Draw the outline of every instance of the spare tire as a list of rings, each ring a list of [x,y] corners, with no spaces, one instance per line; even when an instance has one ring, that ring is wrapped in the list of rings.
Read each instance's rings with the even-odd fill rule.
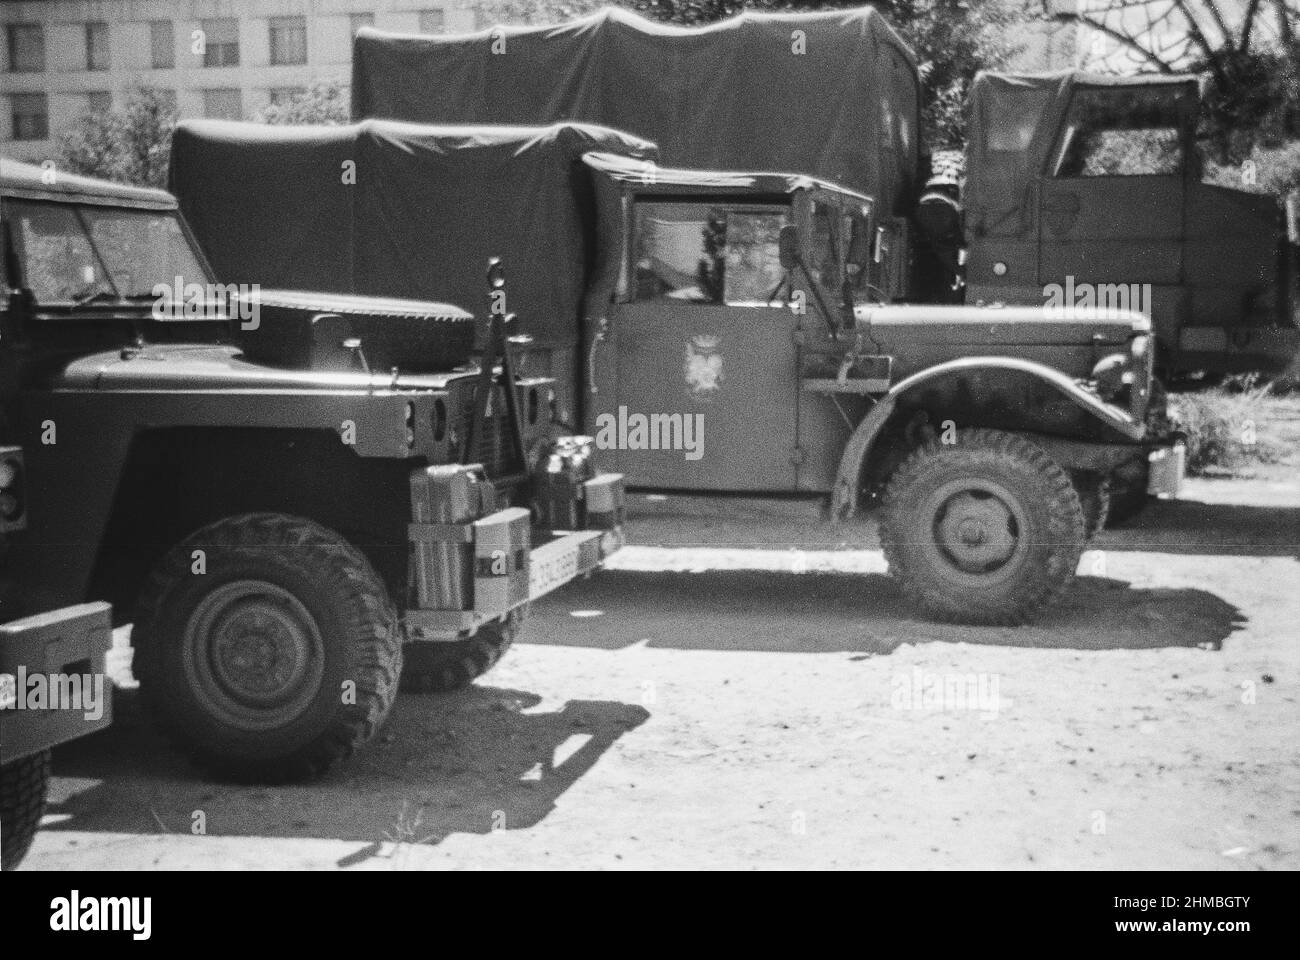
[[[474,348],[476,327],[473,315],[455,306],[434,302],[322,292],[260,289],[233,299],[240,312],[230,320],[236,341],[248,359],[276,366],[307,368],[313,363],[313,318],[325,314],[337,314],[345,319],[352,335],[361,340],[361,351],[371,370],[386,370],[396,367],[413,372],[447,371],[467,362]]]

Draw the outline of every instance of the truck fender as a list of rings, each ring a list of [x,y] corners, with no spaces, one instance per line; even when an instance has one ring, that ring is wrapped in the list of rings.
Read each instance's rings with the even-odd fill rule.
[[[1140,441],[1145,435],[1144,424],[1123,409],[1107,403],[1060,371],[1043,364],[1021,358],[992,356],[988,357],[967,357],[945,362],[916,373],[900,381],[878,399],[847,441],[840,460],[832,493],[831,517],[843,520],[853,519],[858,509],[858,488],[863,469],[882,430],[895,411],[901,398],[927,384],[948,376],[961,376],[975,371],[1000,370],[1030,375],[1056,389],[1097,420],[1132,441]]]

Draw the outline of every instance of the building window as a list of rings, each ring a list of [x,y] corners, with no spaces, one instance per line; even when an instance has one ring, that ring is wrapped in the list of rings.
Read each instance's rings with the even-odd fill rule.
[[[307,59],[306,17],[272,17],[269,22],[270,40],[270,61],[272,65],[292,65],[305,64]]]
[[[88,107],[88,111],[93,114],[103,114],[109,112],[112,108],[112,96],[111,92],[105,91],[95,91],[87,94]]]
[[[175,64],[174,56],[175,48],[173,23],[169,20],[156,20],[150,22],[151,62],[152,69],[173,69]]]
[[[204,91],[204,116],[211,119],[240,120],[243,114],[241,93],[240,89],[209,89]]]
[[[43,72],[45,68],[45,51],[43,29],[39,24],[12,24],[7,27],[7,41],[10,72],[22,73],[29,72]]]
[[[299,86],[273,88],[269,89],[269,101],[272,106],[286,107],[296,99],[306,94],[306,88]]]
[[[91,71],[107,71],[110,67],[110,61],[108,23],[102,22],[90,22],[85,25],[86,55],[86,70]]]
[[[445,12],[440,9],[424,10],[419,13],[419,32],[427,34],[436,34],[443,33],[446,27]]]
[[[350,25],[350,33],[354,36],[363,27],[374,27],[375,15],[372,13],[354,13],[349,15]]]
[[[201,27],[204,37],[204,57],[203,66],[208,67],[226,67],[239,65],[238,19],[233,18],[222,18],[201,21]]]
[[[12,111],[12,134],[14,140],[25,141],[43,140],[48,138],[48,113],[47,96],[43,93],[11,93]]]

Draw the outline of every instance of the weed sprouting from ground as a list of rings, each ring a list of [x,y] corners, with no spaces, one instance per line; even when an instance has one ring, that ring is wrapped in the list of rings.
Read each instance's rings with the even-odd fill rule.
[[[1222,387],[1171,397],[1171,413],[1179,429],[1186,434],[1188,472],[1194,475],[1221,473],[1237,473],[1251,465],[1279,462],[1284,457],[1278,439],[1269,428],[1270,410],[1273,401],[1269,384],[1259,385],[1252,375]]]

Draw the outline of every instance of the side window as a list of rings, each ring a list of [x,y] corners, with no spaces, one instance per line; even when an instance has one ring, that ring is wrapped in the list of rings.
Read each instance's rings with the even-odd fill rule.
[[[781,211],[691,204],[644,202],[635,208],[633,247],[634,265],[633,298],[638,301],[747,305],[764,304],[783,275],[779,260],[779,231],[788,219]]]
[[[1057,154],[1056,177],[1084,177],[1170,175],[1182,172],[1184,157],[1176,90],[1152,89],[1132,90],[1080,90],[1072,99],[1066,127]]]
[[[15,227],[27,283],[39,302],[64,302],[83,299],[101,290],[112,292],[80,222],[72,208],[55,204],[31,203],[12,203],[9,208],[11,223]]]

